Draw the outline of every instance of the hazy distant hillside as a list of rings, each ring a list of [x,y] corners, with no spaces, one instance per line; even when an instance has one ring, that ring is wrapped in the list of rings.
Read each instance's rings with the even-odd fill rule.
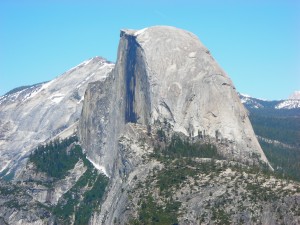
[[[276,101],[268,101],[250,97],[251,96],[240,95],[241,100],[249,112],[249,115],[252,125],[260,143],[267,157],[275,170],[288,176],[295,179],[300,180],[300,103],[300,99],[292,99]]]

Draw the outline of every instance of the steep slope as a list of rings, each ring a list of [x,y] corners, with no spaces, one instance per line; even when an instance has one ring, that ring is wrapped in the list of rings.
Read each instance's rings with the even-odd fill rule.
[[[218,156],[245,163],[256,164],[268,162],[255,136],[246,111],[241,103],[239,98],[231,81],[218,65],[207,50],[194,34],[172,27],[157,26],[138,31],[128,30],[121,30],[117,62],[113,71],[105,80],[92,83],[87,88],[78,130],[80,140],[89,158],[105,172],[110,178],[110,185],[100,212],[95,214],[92,220],[92,224],[112,224],[115,218],[120,218],[122,222],[129,218],[125,211],[129,195],[123,191],[131,187],[133,177],[137,177],[136,182],[141,181],[147,177],[154,167],[160,166],[160,161],[149,159],[149,155],[157,148],[155,141],[146,142],[145,132],[164,141],[166,145],[176,133],[191,142],[198,140],[205,144],[210,143],[217,146]]]
[[[160,138],[159,133],[147,131],[142,125],[134,124],[128,124],[125,134],[119,142],[127,165],[126,169],[133,169],[128,175],[123,177],[120,190],[116,193],[119,200],[117,205],[111,205],[102,217],[97,216],[97,212],[104,207],[102,203],[108,179],[95,168],[86,158],[79,145],[75,136],[64,140],[52,142],[38,148],[30,156],[25,169],[14,183],[0,181],[0,224],[43,224],[47,225],[62,224],[199,224],[296,224],[300,223],[300,194],[299,183],[280,179],[268,171],[263,171],[234,162],[220,159],[212,144],[200,144],[199,140],[192,143],[181,140],[180,136],[175,135],[169,140]],[[148,146],[157,143],[156,150],[152,151]],[[111,214],[115,214],[110,221]]]
[[[222,152],[227,157],[235,158],[241,161],[247,161],[250,157],[252,153],[258,153],[264,161],[267,161],[255,137],[246,112],[237,95],[232,82],[211,56],[209,52],[196,36],[188,32],[169,27],[154,27],[141,32],[131,33],[127,36],[136,37],[137,42],[141,47],[145,55],[145,63],[149,68],[147,71],[151,92],[151,108],[152,122],[158,119],[162,121],[166,118],[174,126],[174,130],[182,132],[187,135],[196,136],[198,132],[202,132],[209,136],[236,142],[232,146],[231,152]],[[136,110],[139,116],[140,113]]]
[[[214,150],[211,142],[204,142],[198,139],[191,143],[178,134],[169,137],[169,125],[152,127],[150,134],[144,125],[128,123],[119,142],[119,158],[122,162],[118,176],[111,177],[110,182],[100,213],[95,212],[90,224],[204,224],[279,224],[284,223],[297,225],[300,220],[299,208],[300,194],[299,183],[280,179],[268,171],[264,172],[257,168],[246,166],[232,161],[224,160]],[[161,135],[161,128],[165,135]]]
[[[101,203],[102,199],[108,179],[88,161],[79,144],[75,135],[69,138],[61,140],[56,140],[39,147],[30,155],[25,168],[13,182],[6,182],[0,179],[0,224],[22,225],[29,224],[51,225],[58,224],[87,224],[93,212],[101,207]]]
[[[76,123],[78,120],[81,112],[84,93],[89,82],[105,78],[115,65],[99,57],[95,57],[82,63],[63,74],[52,81],[28,87],[17,89],[5,95],[0,97],[0,169],[2,175],[14,173],[17,165],[21,164],[22,159],[35,147],[39,144],[54,137],[63,131],[66,136],[73,134],[76,129]]]
[[[208,136],[230,142],[230,147],[225,151],[221,152],[224,156],[242,161],[253,161],[252,154],[258,154],[262,161],[267,162],[253,131],[246,112],[239,98],[231,81],[217,64],[208,51],[194,34],[172,27],[152,27],[140,31],[122,30],[116,66],[112,74],[103,82],[98,82],[89,86],[85,99],[79,132],[84,148],[88,151],[88,155],[99,164],[103,165],[110,175],[113,173],[113,163],[117,154],[116,142],[123,129],[125,123],[131,122],[146,125],[151,125],[158,121],[162,122],[167,121],[172,126],[173,130],[192,137],[199,135]]]

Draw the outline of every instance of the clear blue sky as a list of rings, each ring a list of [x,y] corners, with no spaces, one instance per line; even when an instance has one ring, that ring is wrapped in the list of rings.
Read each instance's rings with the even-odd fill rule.
[[[0,0],[0,96],[15,87],[32,84],[52,79],[74,66],[87,59],[97,55],[102,56],[112,61],[116,60],[120,29],[125,28],[140,29],[148,26],[159,25],[167,25],[174,26],[194,32],[204,44],[208,47],[215,58],[232,79],[238,91],[256,97],[268,99],[280,99],[288,97],[294,90],[300,90],[300,1],[296,0],[235,0],[229,0],[219,1],[215,0],[199,1],[186,0],[182,1],[160,1],[156,0],[136,1],[131,0],[121,1],[102,1],[91,0],[83,1],[54,0],[34,1]]]

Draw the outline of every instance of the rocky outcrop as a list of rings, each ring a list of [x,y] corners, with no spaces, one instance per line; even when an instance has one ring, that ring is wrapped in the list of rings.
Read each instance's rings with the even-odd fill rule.
[[[7,183],[0,180],[0,224],[7,225],[5,224],[23,225],[27,225],[31,224],[38,225],[54,224],[52,220],[51,213],[49,209],[33,199],[29,194],[27,194],[25,189],[11,183]]]
[[[89,158],[93,160],[110,178],[110,185],[100,213],[93,216],[91,223],[96,224],[112,224],[115,218],[122,218],[126,219],[125,204],[128,199],[128,195],[121,192],[128,188],[134,174],[145,178],[153,167],[159,162],[145,163],[142,156],[146,158],[153,148],[153,143],[149,143],[147,150],[142,150],[138,143],[145,143],[144,133],[151,133],[151,129],[158,131],[164,126],[168,127],[169,138],[174,133],[179,133],[192,141],[197,136],[223,147],[218,148],[219,154],[228,159],[253,164],[268,163],[266,158],[255,136],[246,111],[243,106],[230,79],[213,58],[207,48],[201,43],[197,37],[189,32],[172,27],[157,26],[137,31],[131,30],[121,30],[117,61],[115,67],[105,80],[89,84],[85,96],[82,113],[79,123],[78,131],[81,142]],[[132,137],[125,146],[122,137]],[[138,125],[138,130],[133,124]]]
[[[229,141],[231,147],[227,152],[219,152],[228,158],[244,162],[253,162],[253,154],[264,162],[268,162],[255,136],[246,111],[241,103],[231,80],[219,66],[210,54],[208,49],[202,44],[196,36],[186,31],[171,27],[157,26],[138,31],[128,30],[122,30],[121,35],[116,66],[111,74],[103,82],[99,81],[89,85],[85,97],[82,115],[79,126],[79,132],[82,143],[90,158],[95,159],[98,164],[104,166],[110,176],[114,173],[114,163],[118,153],[117,146],[117,141],[123,130],[126,123],[137,123],[151,126],[157,121],[169,123],[175,132],[181,132],[187,136],[205,135],[216,139]]]
[[[25,164],[26,159],[31,150],[41,143],[51,139],[63,132],[66,135],[71,135],[76,131],[77,127],[76,123],[80,117],[84,93],[89,82],[104,79],[115,65],[100,57],[96,57],[82,63],[63,74],[52,81],[12,91],[6,95],[0,97],[0,169],[2,175],[14,173],[17,165]]]
[[[76,163],[74,168],[70,170],[64,178],[59,180],[53,178],[42,172],[38,171],[34,163],[28,162],[26,166],[22,171],[14,180],[21,182],[23,187],[27,189],[27,193],[35,200],[45,205],[49,206],[56,205],[63,194],[64,194],[72,188],[83,174],[86,172],[86,168],[82,160],[80,160]]]
[[[165,224],[162,218],[169,218],[166,224],[213,224],[217,223],[224,224],[280,224],[283,220],[290,224],[297,224],[300,219],[298,214],[300,197],[299,182],[282,180],[263,172],[233,161],[223,160],[213,160],[209,158],[188,157],[172,158],[160,155],[156,155],[153,146],[158,147],[156,142],[158,141],[157,130],[161,128],[155,125],[150,131],[143,125],[127,123],[118,144],[119,150],[115,165],[119,168],[118,174],[111,177],[107,193],[99,213],[95,212],[89,224],[151,224],[154,218],[158,224]],[[166,144],[162,140],[161,147]],[[168,128],[163,127],[167,134]]]
[[[107,178],[97,169],[92,164],[87,158],[78,144],[76,136],[73,136],[64,140],[57,140],[38,148],[31,154],[27,163],[23,170],[14,178],[13,182],[5,182],[0,179],[0,220],[5,224],[87,224],[93,212],[98,210],[101,205],[102,199],[107,183]]]

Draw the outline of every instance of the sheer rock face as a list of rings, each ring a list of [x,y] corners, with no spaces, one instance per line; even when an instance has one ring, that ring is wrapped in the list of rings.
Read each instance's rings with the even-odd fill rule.
[[[226,140],[231,146],[229,150],[220,153],[229,158],[244,162],[254,162],[254,155],[263,161],[268,162],[255,136],[246,111],[241,103],[231,80],[219,66],[210,54],[208,49],[202,44],[196,36],[189,32],[172,27],[158,26],[137,31],[131,30],[121,30],[120,41],[116,66],[113,71],[104,82],[95,82],[88,87],[85,97],[82,116],[80,121],[79,132],[83,145],[91,159],[95,160],[97,164],[102,165],[109,175],[113,175],[118,155],[118,140],[124,129],[124,125],[130,122],[145,125],[152,125],[155,121],[169,122],[175,131],[180,132],[190,136],[205,135],[218,139]]]
[[[88,83],[96,80],[103,79],[112,69],[115,65],[99,57],[95,57],[80,64],[53,80],[42,84],[35,85],[12,92],[0,97],[0,171],[6,172],[5,167],[10,169],[7,173],[14,171],[16,165],[22,164],[23,160],[37,145],[56,137],[63,133],[64,137],[73,134],[76,129],[77,125],[82,109],[83,97]]]
[[[154,27],[133,34],[144,51],[151,92],[151,110],[152,120],[167,118],[174,127],[174,131],[180,131],[188,135],[195,136],[200,132],[210,136],[225,139],[234,142],[232,145],[232,152],[223,153],[225,156],[242,161],[248,161],[252,157],[252,153],[256,153],[260,155],[263,161],[267,161],[256,138],[246,112],[236,92],[231,80],[219,66],[202,43],[191,33],[170,27]]]
[[[79,135],[81,139],[83,147],[87,152],[88,156],[98,164],[104,166],[104,172],[111,176],[114,172],[118,150],[118,139],[124,129],[125,124],[129,122],[146,124],[150,123],[151,104],[148,80],[143,52],[139,45],[136,41],[134,36],[125,36],[121,38],[118,53],[118,60],[112,73],[103,81],[99,81],[89,84],[85,96],[82,114],[79,124]]]
[[[82,113],[79,123],[78,131],[82,146],[86,150],[88,157],[101,167],[110,178],[110,184],[99,214],[95,213],[90,224],[112,224],[115,218],[121,218],[128,219],[127,210],[128,197],[125,191],[129,191],[135,174],[141,182],[158,163],[152,160],[146,163],[142,157],[146,157],[153,149],[153,143],[147,141],[147,127],[155,127],[154,131],[159,129],[160,124],[170,123],[171,132],[180,132],[187,136],[204,135],[206,139],[212,139],[219,142],[225,142],[228,147],[219,149],[219,153],[228,158],[243,162],[256,163],[267,160],[255,136],[246,111],[241,103],[239,98],[231,81],[225,73],[218,65],[207,50],[195,35],[177,28],[161,27],[152,27],[138,31],[126,30],[121,30],[117,61],[115,67],[105,80],[89,84],[85,95]]]

